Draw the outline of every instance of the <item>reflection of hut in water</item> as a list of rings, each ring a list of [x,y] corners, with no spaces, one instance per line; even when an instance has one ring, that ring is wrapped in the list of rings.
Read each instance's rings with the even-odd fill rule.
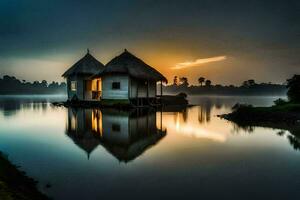
[[[161,130],[157,128],[156,121],[156,112],[140,112],[136,110],[130,113],[126,112],[121,112],[110,110],[103,110],[103,127],[102,144],[109,152],[115,156],[118,160],[126,162],[130,161],[134,159],[140,155],[146,150],[157,143],[161,139],[166,135],[166,132]]]
[[[68,109],[68,120],[66,134],[73,140],[75,144],[87,153],[88,157],[89,157],[91,153],[100,143],[95,133],[98,133],[99,127],[98,123],[94,123],[94,121],[99,121],[101,120],[97,120],[100,116],[98,110],[86,109]]]
[[[71,137],[77,146],[86,151],[88,155],[100,144],[109,152],[120,161],[127,162],[133,160],[155,144],[166,135],[166,132],[157,128],[156,121],[156,113],[154,112],[135,110],[131,112],[127,112],[108,109],[103,110],[81,109],[75,110],[69,109],[68,125],[67,130],[67,135]]]

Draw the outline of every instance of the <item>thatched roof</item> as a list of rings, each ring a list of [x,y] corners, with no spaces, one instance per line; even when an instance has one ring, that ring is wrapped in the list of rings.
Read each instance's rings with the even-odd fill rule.
[[[103,70],[97,75],[100,76],[107,74],[114,74],[118,73],[123,74],[127,74],[134,78],[152,80],[160,81],[161,80],[167,82],[167,79],[160,73],[158,71],[142,61],[142,60],[138,58],[126,50],[123,53],[116,57],[106,64],[104,70]]]
[[[91,76],[97,74],[102,70],[104,69],[104,65],[95,58],[88,52],[87,53],[87,54],[77,62],[65,72],[62,76],[66,78],[67,77],[77,75],[84,75]]]

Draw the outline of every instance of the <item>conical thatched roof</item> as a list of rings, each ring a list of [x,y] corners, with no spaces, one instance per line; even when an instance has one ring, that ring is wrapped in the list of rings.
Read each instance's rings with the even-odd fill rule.
[[[86,52],[88,53],[71,67],[61,76],[66,77],[77,75],[85,75],[90,76],[94,75],[98,73],[102,70],[104,69],[104,65],[95,58],[88,52]]]
[[[166,82],[167,80],[164,76],[155,69],[143,62],[143,61],[132,54],[125,49],[123,53],[116,57],[106,64],[104,70],[97,74],[100,76],[107,74],[113,74],[118,73],[131,75],[129,76],[140,79],[154,80],[158,81],[162,80]]]

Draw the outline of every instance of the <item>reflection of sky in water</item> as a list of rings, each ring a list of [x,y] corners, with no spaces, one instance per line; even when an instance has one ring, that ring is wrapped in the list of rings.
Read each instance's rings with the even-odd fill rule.
[[[143,134],[133,133],[133,126],[149,124],[154,119],[145,117],[136,119],[133,115],[101,112],[101,116],[94,112],[90,112],[89,117],[84,117],[87,123],[91,123],[90,128],[86,127],[87,133],[79,131],[68,137],[68,120],[70,116],[68,109],[54,107],[47,103],[32,103],[28,101],[8,101],[0,100],[0,149],[8,155],[10,160],[40,182],[39,186],[44,192],[58,199],[68,199],[131,198],[143,197],[149,199],[160,197],[181,199],[188,197],[246,199],[260,198],[285,199],[293,198],[299,186],[300,172],[299,168],[300,162],[299,152],[294,150],[287,138],[287,133],[283,136],[278,135],[279,130],[260,128],[254,128],[252,132],[242,129],[227,121],[220,119],[215,115],[229,112],[231,107],[236,101],[255,102],[265,105],[271,104],[272,98],[253,97],[241,98],[193,97],[193,103],[198,105],[181,112],[163,112],[162,128],[167,130],[166,136],[155,140],[151,134],[145,138]],[[121,148],[116,144],[120,138],[112,132],[124,131],[123,124],[128,124],[130,142]],[[127,153],[134,154],[138,156],[129,162],[123,162],[116,157]],[[84,148],[96,141],[100,143],[92,150],[89,160]],[[95,136],[86,138],[86,134],[90,134],[88,130],[102,133]],[[105,124],[97,123],[95,116],[108,120]],[[156,127],[160,128],[160,113],[156,113]],[[115,137],[98,140],[102,135]],[[109,132],[105,132],[105,126],[114,129]],[[71,129],[79,130],[77,125],[71,125]],[[47,183],[53,186],[49,189],[44,188]],[[118,125],[118,119],[122,119],[122,123]],[[79,140],[82,135],[86,140]],[[111,118],[115,120],[110,126]]]
[[[200,107],[193,107],[185,111],[188,113],[163,113],[163,123],[166,129],[170,132],[179,134],[190,137],[201,139],[201,138],[205,139],[209,139],[218,142],[225,142],[227,137],[228,132],[231,127],[223,121],[217,119],[208,121],[199,120],[199,113]],[[215,109],[211,110],[214,114]]]

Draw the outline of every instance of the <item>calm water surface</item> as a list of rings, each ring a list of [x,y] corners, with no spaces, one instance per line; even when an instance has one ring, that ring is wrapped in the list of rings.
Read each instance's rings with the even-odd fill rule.
[[[54,199],[160,199],[290,199],[297,199],[300,185],[300,153],[289,139],[290,132],[267,128],[254,128],[243,129],[230,122],[220,119],[216,115],[230,112],[232,106],[237,102],[242,102],[262,106],[271,105],[275,97],[190,97],[190,102],[197,105],[185,110],[157,112],[143,111],[121,112],[113,110],[71,109],[60,107],[53,107],[49,102],[65,98],[57,96],[22,96],[0,97],[0,150],[7,154],[10,160],[17,165],[29,175],[39,181],[39,189]],[[46,188],[46,184],[50,184],[51,188]]]

